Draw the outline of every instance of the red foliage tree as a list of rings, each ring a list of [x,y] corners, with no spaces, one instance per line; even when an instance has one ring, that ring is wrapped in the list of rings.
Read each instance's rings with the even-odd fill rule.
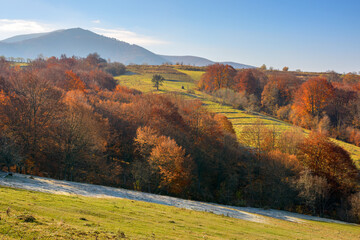
[[[360,75],[359,75],[352,73],[347,73],[343,78],[343,83],[348,84],[356,84],[360,83]]]
[[[334,89],[332,85],[328,82],[326,78],[320,77],[314,77],[303,83],[295,95],[294,102],[292,106],[293,113],[291,118],[293,122],[299,125],[306,127],[311,127],[313,118],[317,117],[318,118],[322,117],[322,113],[329,104],[331,99],[334,95]]]
[[[319,77],[315,77],[317,78],[312,78],[303,84],[301,86],[299,90],[296,95],[295,103],[295,107],[301,108],[299,110],[310,114],[313,116],[319,116],[324,108],[329,104],[329,100],[333,97],[334,93],[334,89],[332,85],[325,78]]]
[[[66,76],[66,82],[65,84],[66,90],[70,91],[71,90],[77,90],[84,91],[86,87],[84,83],[72,70],[69,70],[65,72]]]
[[[269,112],[273,114],[276,113],[277,109],[288,104],[292,101],[294,91],[295,91],[300,84],[300,80],[294,76],[290,74],[283,74],[279,75],[273,75],[269,77],[269,81],[265,86],[263,90],[261,98],[262,104]]]
[[[341,147],[337,145],[325,136],[315,132],[312,132],[308,138],[303,143],[299,145],[299,149],[298,158],[303,164],[307,168],[315,175],[326,178],[335,190],[342,192],[348,192],[354,190],[357,183],[358,171],[348,152]]]
[[[199,89],[211,92],[222,88],[231,88],[233,85],[233,79],[236,73],[236,71],[232,66],[228,65],[218,64],[218,63],[207,67],[206,72],[203,74],[199,83]]]
[[[214,118],[219,124],[222,127],[223,131],[229,134],[235,134],[235,131],[232,124],[228,119],[227,117],[221,114],[216,114],[214,117]]]
[[[261,89],[260,82],[258,78],[254,76],[253,72],[250,68],[245,70],[239,71],[234,78],[235,85],[234,87],[237,91],[241,92],[245,91],[248,95],[253,94],[259,97],[261,93]]]

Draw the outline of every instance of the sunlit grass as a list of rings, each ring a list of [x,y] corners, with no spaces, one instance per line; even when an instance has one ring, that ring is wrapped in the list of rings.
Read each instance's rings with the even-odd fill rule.
[[[180,72],[187,74],[189,76],[196,82],[200,81],[201,76],[205,73],[202,71],[192,71],[186,70],[176,69]]]
[[[123,238],[132,239],[357,239],[360,235],[360,230],[358,226],[307,221],[303,223],[294,223],[265,217],[267,223],[256,223],[203,212],[186,210],[173,207],[131,200],[110,198],[103,199],[78,196],[66,196],[0,187],[0,239],[119,239]],[[31,216],[36,219],[32,222],[26,222],[19,216]]]

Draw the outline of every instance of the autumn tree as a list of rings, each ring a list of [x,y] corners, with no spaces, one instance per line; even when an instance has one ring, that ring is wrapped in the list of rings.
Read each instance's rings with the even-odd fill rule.
[[[340,82],[342,81],[341,76],[340,74],[334,71],[328,71],[326,77],[327,75],[327,80],[332,83],[336,82]]]
[[[229,65],[220,64],[216,63],[218,64],[211,65],[207,67],[206,71],[202,76],[200,81],[198,85],[201,90],[204,90],[210,92],[223,88],[232,88],[233,86],[233,79],[236,73],[236,71],[233,67]]]
[[[331,189],[325,177],[313,175],[309,170],[305,170],[305,171],[301,173],[299,179],[295,180],[295,185],[299,192],[299,196],[303,199],[306,205],[311,208],[313,214],[320,213],[320,215],[323,215],[326,209],[327,204]]]
[[[134,163],[133,172],[140,185],[147,184],[151,184],[150,181],[157,181],[157,176],[160,178],[159,183],[153,182],[152,183],[175,194],[180,194],[189,186],[192,176],[193,165],[192,160],[189,155],[187,155],[182,147],[178,146],[176,142],[171,138],[159,135],[159,133],[153,129],[148,127],[138,128],[135,140],[137,146],[137,150],[144,160],[143,165],[147,166],[147,170],[141,167],[140,162]],[[140,176],[139,173],[143,173]]]
[[[343,76],[343,82],[347,84],[355,84],[360,83],[360,75],[353,73],[347,73],[347,74]]]
[[[298,145],[304,142],[304,135],[303,131],[299,128],[294,127],[282,132],[279,136],[277,140],[277,145],[279,150],[284,153],[291,155],[295,155],[297,154],[299,150]]]
[[[59,134],[57,140],[57,149],[53,149],[58,155],[59,159],[62,163],[62,172],[60,176],[64,179],[69,180],[79,179],[79,175],[80,169],[86,168],[86,164],[91,165],[95,159],[98,152],[104,151],[106,143],[107,124],[101,117],[93,113],[93,110],[87,102],[85,95],[79,91],[69,91],[63,100],[66,107],[63,117],[59,120],[58,127]]]
[[[329,101],[329,102],[325,109],[326,114],[328,115],[331,121],[332,125],[338,129],[342,126],[349,124],[352,125],[352,117],[356,116],[358,106],[357,101],[358,97],[356,92],[338,87],[334,89],[333,96]]]
[[[51,133],[55,122],[59,116],[58,114],[61,107],[60,100],[62,96],[62,92],[58,89],[53,87],[49,80],[39,79],[35,73],[29,70],[27,71],[15,72],[13,78],[9,79],[13,89],[8,95],[8,101],[1,106],[4,114],[1,123],[7,126],[11,126],[11,133],[17,140],[26,154],[22,162],[25,172],[31,172],[35,167],[44,166],[40,161],[44,161],[44,150],[52,137]]]
[[[159,74],[155,74],[154,76],[153,74],[152,81],[153,85],[154,83],[153,87],[154,87],[158,90],[159,90],[159,86],[162,86],[165,79],[160,75]]]
[[[360,223],[360,192],[358,192],[349,197],[349,201],[351,206],[351,211],[350,213],[353,219],[356,223]]]
[[[270,76],[268,81],[263,90],[261,96],[261,101],[262,105],[269,113],[274,114],[276,113],[278,109],[289,104],[292,100],[293,96],[293,93],[300,84],[300,80],[294,76],[290,74],[284,74],[280,75],[274,75]]]
[[[114,63],[107,63],[106,68],[105,66],[105,71],[113,76],[118,76],[123,74],[126,72],[126,68],[125,65],[117,62],[112,62]]]
[[[97,67],[102,64],[106,64],[106,60],[102,58],[101,58],[99,54],[95,52],[90,54],[84,59],[86,63],[93,67]]]
[[[227,117],[221,114],[216,114],[214,117],[215,120],[217,121],[224,131],[225,132],[229,134],[235,134],[235,131],[232,124]]]
[[[358,171],[348,152],[341,147],[337,145],[328,138],[316,132],[312,132],[308,138],[303,143],[299,145],[298,157],[305,167],[309,169],[315,176],[324,177],[331,186],[337,193],[341,192],[344,194],[352,191],[353,190],[357,180]]]
[[[251,69],[247,69],[245,70],[239,71],[234,78],[235,85],[235,89],[240,92],[245,91],[248,95],[253,94],[259,97],[261,93],[261,89],[259,79],[255,77]]]
[[[273,114],[277,112],[278,108],[284,105],[285,99],[277,85],[276,82],[270,81],[265,87],[262,93],[262,97],[261,102],[263,107],[265,107],[267,111]]]
[[[321,117],[323,110],[329,105],[330,101],[334,94],[334,89],[332,85],[325,78],[319,77],[314,77],[303,83],[295,95],[294,103],[292,109],[294,113],[292,118],[294,122],[307,127],[311,126],[311,120],[316,117],[318,118]]]
[[[78,73],[78,75],[82,81],[86,84],[87,87],[98,90],[102,89],[113,90],[117,85],[117,84],[114,78],[109,74],[97,68],[95,68],[88,71],[82,71]]]
[[[8,172],[9,170],[10,172],[10,168],[17,165],[23,158],[22,154],[21,153],[21,147],[16,144],[15,140],[8,136],[2,132],[0,135],[0,169],[5,166]]]
[[[254,123],[248,126],[243,127],[240,133],[239,141],[247,146],[251,146],[259,159],[261,157],[262,152],[267,151],[274,150],[277,144],[278,132],[275,127],[269,128],[265,126],[264,122],[259,119],[257,119]]]
[[[294,188],[293,190],[291,179],[298,174],[298,162],[295,156],[291,155],[285,154],[277,150],[272,151],[267,153],[262,151],[262,157],[257,159],[253,158],[246,165],[246,185],[243,190],[245,199],[248,204],[257,205],[263,205],[275,208],[286,208],[292,206],[297,194]]]
[[[66,78],[65,86],[68,91],[73,90],[77,90],[84,91],[86,87],[84,83],[73,71],[69,70],[65,72]]]
[[[152,149],[149,160],[150,164],[153,168],[157,168],[160,174],[161,178],[160,186],[166,188],[170,192],[175,194],[179,194],[185,191],[185,190],[190,184],[192,177],[192,173],[193,165],[192,160],[190,156],[186,154],[185,150],[181,147],[177,145],[175,141],[169,138],[160,138],[159,143]]]

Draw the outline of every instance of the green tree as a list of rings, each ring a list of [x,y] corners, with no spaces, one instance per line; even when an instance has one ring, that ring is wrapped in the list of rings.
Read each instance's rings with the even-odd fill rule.
[[[159,90],[159,86],[162,86],[163,81],[165,80],[161,75],[157,74],[155,74],[154,76],[153,74],[152,83],[155,85],[152,87],[156,87],[157,90]]]

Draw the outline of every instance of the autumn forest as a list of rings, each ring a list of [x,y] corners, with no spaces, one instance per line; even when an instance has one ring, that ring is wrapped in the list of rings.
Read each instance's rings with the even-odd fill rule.
[[[260,112],[308,130],[306,134],[295,128],[280,133],[275,129],[260,123],[244,127],[240,137],[236,135],[232,123],[226,116],[209,111],[200,100],[188,99],[177,93],[145,93],[119,85],[114,76],[125,74],[127,68],[122,64],[108,62],[96,54],[90,54],[86,58],[66,57],[38,58],[24,67],[16,66],[0,58],[0,166],[2,170],[48,177],[124,188],[191,199],[241,206],[266,207],[322,216],[353,222],[360,222],[360,192],[359,171],[349,153],[332,140],[337,139],[360,146],[360,76],[352,73],[341,75],[332,71],[303,78],[285,68],[281,71],[271,71],[264,69],[235,69],[228,65],[216,64],[201,68],[181,66],[185,69],[205,71],[197,85],[197,89],[213,96],[226,105],[252,112]]]

